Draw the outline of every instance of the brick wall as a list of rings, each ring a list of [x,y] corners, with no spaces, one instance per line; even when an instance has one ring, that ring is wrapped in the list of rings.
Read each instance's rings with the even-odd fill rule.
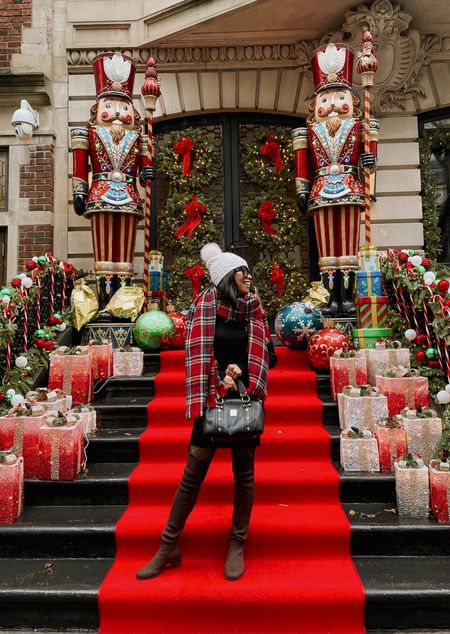
[[[29,164],[20,166],[20,198],[29,198],[29,212],[42,211],[48,211],[53,212],[54,192],[54,148],[52,144],[45,146],[30,146],[30,155]]]
[[[53,212],[54,198],[54,147],[50,145],[43,146],[37,145],[31,145],[29,152],[29,164],[20,166],[20,198],[26,198],[30,201],[28,207],[29,211],[28,218],[32,221],[33,212]],[[18,239],[18,264],[19,270],[25,260],[36,255],[40,255],[48,251],[53,251],[53,228],[51,224],[30,224],[19,226]]]
[[[42,224],[40,225],[23,225],[19,226],[18,268],[18,270],[21,270],[26,260],[32,257],[41,255],[48,251],[53,251],[53,227],[49,224]]]
[[[20,53],[21,49],[22,28],[31,28],[31,22],[32,0],[0,0],[0,74],[6,74],[11,72],[10,64],[12,53]]]

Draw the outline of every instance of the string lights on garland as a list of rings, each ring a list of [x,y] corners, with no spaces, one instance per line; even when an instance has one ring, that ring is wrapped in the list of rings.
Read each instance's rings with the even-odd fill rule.
[[[253,279],[261,298],[264,308],[269,315],[275,315],[281,307],[297,300],[304,295],[308,285],[306,278],[299,271],[295,261],[284,256],[278,256],[275,258],[265,258],[256,264],[253,271]]]
[[[436,183],[433,174],[430,161],[432,154],[440,154],[444,153],[448,154],[450,150],[450,132],[438,131],[426,136],[419,140],[422,195],[423,219],[424,241],[426,253],[430,259],[437,259],[441,252],[441,230],[439,224],[440,212],[438,202],[438,192]]]
[[[243,157],[243,169],[251,181],[270,192],[277,191],[281,193],[285,191],[287,183],[294,184],[295,179],[292,144],[290,136],[280,127],[269,130],[261,127],[254,131],[252,137],[246,145]]]

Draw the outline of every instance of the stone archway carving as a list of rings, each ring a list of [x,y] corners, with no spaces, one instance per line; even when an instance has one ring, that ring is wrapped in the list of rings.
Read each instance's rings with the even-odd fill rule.
[[[436,56],[443,53],[448,60],[450,56],[450,38],[444,38],[431,34],[424,34],[415,29],[409,28],[412,16],[404,11],[399,3],[388,0],[377,0],[371,5],[363,4],[354,9],[347,11],[341,29],[327,34],[314,42],[301,42],[296,45],[296,54],[298,66],[305,72],[309,72],[309,55],[316,46],[333,41],[346,41],[357,50],[361,45],[361,36],[366,27],[370,30],[376,43],[379,66],[373,89],[374,109],[382,112],[405,108],[408,101],[418,95],[425,96],[420,80],[425,69]],[[360,87],[359,76],[354,72],[354,87]]]

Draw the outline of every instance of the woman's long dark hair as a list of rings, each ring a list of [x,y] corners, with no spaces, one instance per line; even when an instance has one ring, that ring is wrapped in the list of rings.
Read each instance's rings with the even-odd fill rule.
[[[237,285],[235,279],[235,269],[223,277],[217,286],[219,298],[223,300],[228,301],[234,306],[236,306],[239,295]]]

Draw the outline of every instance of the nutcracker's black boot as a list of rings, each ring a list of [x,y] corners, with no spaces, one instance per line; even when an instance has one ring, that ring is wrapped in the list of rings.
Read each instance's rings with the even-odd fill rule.
[[[160,547],[151,560],[136,573],[136,577],[139,581],[156,577],[167,568],[180,566],[182,560],[178,540],[188,518],[196,503],[201,485],[205,477],[214,454],[214,449],[191,447],[184,472],[175,495],[167,523],[161,535]]]
[[[323,284],[329,293],[330,297],[328,304],[320,310],[324,317],[334,317],[340,312],[339,289],[339,272],[335,270],[329,269],[327,270],[321,271],[321,276]]]
[[[341,310],[344,315],[348,317],[354,317],[356,314],[356,308],[354,299],[355,289],[355,271],[347,269],[340,269],[340,280],[341,302]]]
[[[234,494],[234,503],[229,548],[224,570],[224,575],[227,580],[232,581],[239,579],[244,573],[244,546],[250,521],[254,498],[254,448],[233,448],[232,453],[234,481],[235,481]]]

